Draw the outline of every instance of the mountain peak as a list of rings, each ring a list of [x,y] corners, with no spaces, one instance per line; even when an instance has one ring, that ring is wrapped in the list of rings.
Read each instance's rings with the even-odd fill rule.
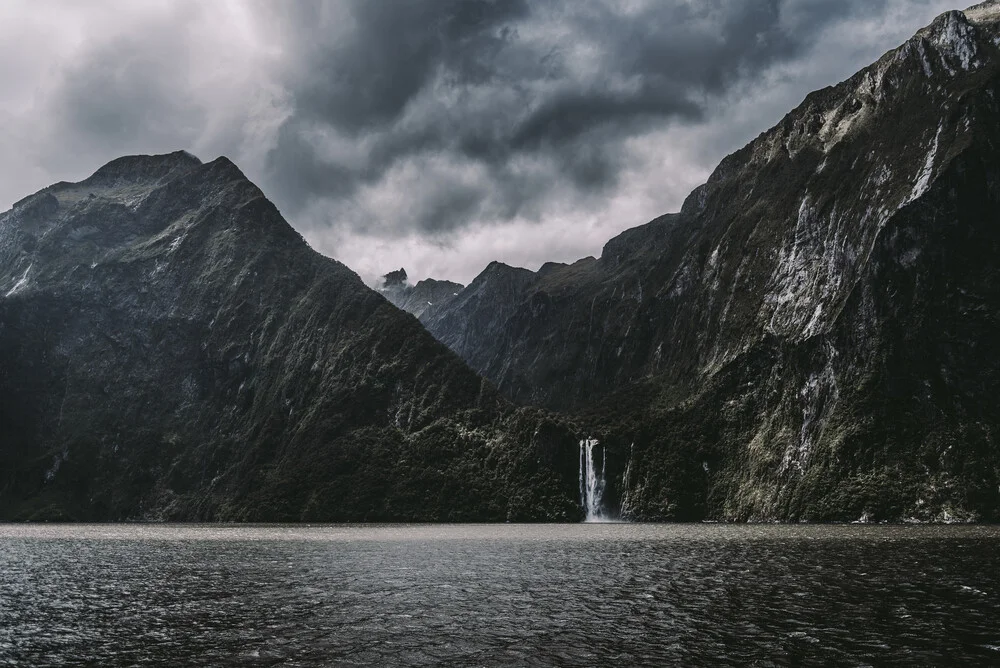
[[[923,30],[918,32],[914,39],[926,38],[930,40],[942,54],[946,54],[965,71],[978,67],[976,36],[976,30],[966,13],[956,10],[952,10],[942,14]],[[951,75],[955,75],[955,70],[942,58],[942,64]],[[986,8],[984,16],[995,9]]]
[[[383,276],[384,281],[382,288],[391,288],[397,286],[402,286],[406,284],[407,280],[407,274],[404,268],[400,268],[399,270],[391,271]]]
[[[228,180],[245,181],[250,182],[250,180],[239,167],[230,159],[226,156],[220,156],[203,166],[209,174],[220,176]]]
[[[84,183],[111,183],[136,182],[161,179],[169,175],[183,173],[202,165],[199,159],[187,151],[180,150],[171,153],[151,155],[134,155],[124,156],[113,160],[101,167],[88,178]]]

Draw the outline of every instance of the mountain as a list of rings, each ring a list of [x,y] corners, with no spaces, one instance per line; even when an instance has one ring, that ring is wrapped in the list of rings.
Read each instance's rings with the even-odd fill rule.
[[[606,245],[600,258],[528,271],[493,263],[452,301],[420,314],[426,327],[511,398],[577,415],[607,449],[608,498],[626,517],[729,520],[1000,519],[1000,319],[1000,4],[989,1],[963,12],[950,11],[844,83],[814,92],[777,125],[722,161],[707,182],[688,197],[681,211],[621,234]]]
[[[378,291],[387,299],[397,307],[419,318],[429,309],[435,306],[442,307],[451,301],[465,287],[460,284],[445,280],[425,279],[412,286],[407,283],[407,275],[404,268],[383,275],[383,282]]]
[[[145,519],[286,521],[578,519],[577,438],[571,426],[534,409],[515,409],[408,315],[394,308],[346,267],[311,250],[256,187],[225,157],[206,164],[180,151],[169,155],[125,157],[111,162],[80,183],[58,183],[16,203],[0,220],[0,519]]]

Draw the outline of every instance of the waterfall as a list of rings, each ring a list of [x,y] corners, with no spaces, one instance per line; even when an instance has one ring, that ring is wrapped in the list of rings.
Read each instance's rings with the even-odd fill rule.
[[[601,460],[599,474],[595,463],[594,450],[598,443],[597,439],[585,439],[580,441],[580,467],[579,471],[580,491],[580,502],[586,513],[586,521],[590,522],[606,520],[606,514],[603,505],[603,499],[606,481],[605,477],[606,457],[604,449],[600,449]]]

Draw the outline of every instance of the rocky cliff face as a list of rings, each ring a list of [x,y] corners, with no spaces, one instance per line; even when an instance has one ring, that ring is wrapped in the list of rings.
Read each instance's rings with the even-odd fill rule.
[[[608,242],[600,259],[543,267],[537,274],[493,264],[449,304],[421,315],[429,330],[514,399],[585,415],[609,449],[613,495],[626,516],[649,518],[800,519],[1000,519],[1000,412],[994,399],[1000,391],[1000,153],[1000,9],[992,1],[963,12],[950,12],[846,82],[811,94],[775,127],[723,161],[707,182],[690,196],[680,213],[658,219]]]
[[[312,251],[257,188],[225,157],[205,165],[185,153],[119,158],[80,183],[59,183],[21,201],[0,217],[0,519],[431,520],[577,519],[576,437],[561,423],[532,410],[516,410],[409,316],[398,311],[344,266]]]

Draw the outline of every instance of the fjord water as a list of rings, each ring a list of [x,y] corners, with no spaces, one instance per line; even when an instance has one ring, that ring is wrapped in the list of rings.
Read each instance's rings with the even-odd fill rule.
[[[341,665],[572,666],[595,665],[705,666],[740,665],[997,665],[1000,661],[1000,529],[994,527],[916,526],[767,526],[584,524],[576,525],[225,526],[195,525],[0,525],[0,665],[48,666],[82,664],[108,666]]]

